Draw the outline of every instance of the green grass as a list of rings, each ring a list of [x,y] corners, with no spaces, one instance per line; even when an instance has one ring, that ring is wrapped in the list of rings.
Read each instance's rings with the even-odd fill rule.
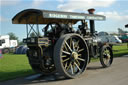
[[[29,75],[34,74],[34,72],[31,68],[28,62],[28,60],[26,56],[27,55],[23,55],[7,54],[2,55],[5,57],[1,58],[0,59],[0,81],[3,81],[16,78],[19,77],[21,77]],[[126,42],[125,44],[124,44],[113,46],[114,57],[119,57],[123,55],[128,54],[128,50]],[[92,59],[91,62],[95,62],[99,60],[100,59]]]
[[[113,49],[114,57],[120,57],[120,56],[128,54],[128,52],[127,43],[122,44],[113,46]]]
[[[2,81],[12,79],[14,78],[26,76],[34,73],[29,65],[26,55],[18,55],[10,54],[9,54],[2,55],[5,57],[0,58],[0,81]]]

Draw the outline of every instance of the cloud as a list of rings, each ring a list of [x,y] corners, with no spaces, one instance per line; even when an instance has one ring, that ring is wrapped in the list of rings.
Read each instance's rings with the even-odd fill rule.
[[[115,11],[111,12],[98,12],[97,14],[105,15],[108,19],[112,19],[118,21],[122,21],[120,22],[124,21],[126,22],[127,20],[128,22],[128,15],[122,14]]]
[[[58,5],[58,7],[57,8],[64,11],[69,11],[80,10],[84,11],[90,8],[101,7],[108,7],[113,4],[116,0],[70,0],[66,3]]]
[[[1,16],[0,17],[0,22],[4,22],[9,20],[8,19]]]
[[[62,3],[63,2],[65,1],[63,0],[57,0],[57,1]]]
[[[1,3],[0,4],[2,6],[8,6],[15,5],[21,2],[21,0],[0,0]]]
[[[41,5],[44,1],[47,1],[45,0],[33,0],[32,5],[32,7],[37,7]]]

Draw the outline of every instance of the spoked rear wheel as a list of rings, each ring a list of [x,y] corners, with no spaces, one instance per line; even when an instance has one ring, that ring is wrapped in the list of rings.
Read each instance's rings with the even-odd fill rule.
[[[54,49],[54,63],[57,70],[60,74],[66,77],[70,78],[74,78],[79,76],[85,71],[88,61],[88,49],[86,43],[79,35],[75,34],[67,34],[63,36],[57,41],[57,42]]]
[[[107,67],[108,67],[112,64],[113,60],[113,55],[112,48],[111,47],[106,45],[107,46],[103,46],[101,50],[100,59],[101,64],[104,68]]]

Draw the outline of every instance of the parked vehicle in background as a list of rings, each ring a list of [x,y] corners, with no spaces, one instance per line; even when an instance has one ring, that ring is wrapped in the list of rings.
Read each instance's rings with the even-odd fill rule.
[[[18,41],[16,40],[10,40],[10,39],[9,35],[4,35],[0,36],[0,48],[2,51],[2,53],[5,53],[14,52],[16,47],[18,46]]]
[[[2,50],[0,48],[0,58],[2,58]]]
[[[120,39],[121,39],[123,43],[128,42],[128,33],[124,33],[126,34],[121,34]]]
[[[17,54],[26,54],[26,53],[28,49],[29,48],[25,45],[21,45],[17,47],[14,53]]]
[[[115,35],[111,35],[106,32],[99,32],[98,34],[98,38],[102,40],[101,41],[102,43],[106,43],[115,44],[122,43],[122,41],[123,40],[119,39],[119,37]]]

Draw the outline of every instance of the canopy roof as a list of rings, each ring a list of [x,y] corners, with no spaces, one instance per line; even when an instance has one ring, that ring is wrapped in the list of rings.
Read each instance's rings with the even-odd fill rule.
[[[105,20],[106,17],[101,15],[89,14],[81,13],[69,12],[53,11],[44,10],[34,9],[27,9],[25,10],[24,10],[20,12],[13,17],[12,22],[14,24],[28,24],[26,23],[31,24],[38,24],[36,23],[41,24],[48,24],[50,22],[65,23],[69,23],[69,22],[74,24],[78,21],[83,20]]]

